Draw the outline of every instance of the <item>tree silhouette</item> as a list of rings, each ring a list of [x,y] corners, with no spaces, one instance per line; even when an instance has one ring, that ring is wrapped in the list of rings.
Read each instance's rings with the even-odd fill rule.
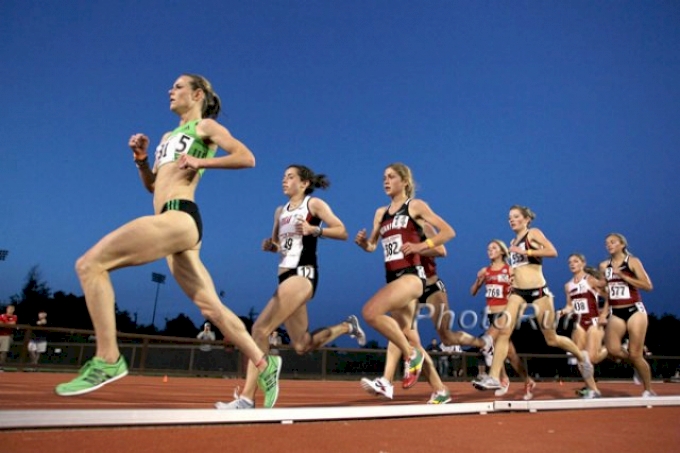
[[[117,331],[121,332],[132,333],[137,333],[138,327],[136,323],[133,319],[128,311],[120,311],[116,308],[116,325]]]
[[[11,296],[10,300],[16,307],[16,313],[21,323],[28,323],[36,319],[40,310],[46,310],[50,304],[51,291],[46,282],[42,281],[38,266],[36,265],[30,269],[21,292],[21,293]]]
[[[198,330],[191,319],[185,313],[180,313],[178,316],[172,319],[165,318],[166,325],[164,329],[161,333],[165,335],[179,337],[195,338],[198,332]]]
[[[367,349],[381,349],[380,345],[379,345],[378,341],[374,340],[369,340],[364,347]]]

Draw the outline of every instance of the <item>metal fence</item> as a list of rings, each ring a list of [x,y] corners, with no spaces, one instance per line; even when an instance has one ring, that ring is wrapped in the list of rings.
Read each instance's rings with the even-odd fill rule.
[[[151,375],[204,376],[236,378],[244,378],[248,360],[239,350],[222,342],[208,342],[187,338],[119,333],[119,347],[129,366],[131,373]],[[16,325],[15,337],[4,368],[22,371],[76,371],[95,354],[96,347],[92,331],[57,328],[42,328]],[[385,349],[353,349],[328,347],[303,355],[297,355],[292,348],[282,346],[277,348],[283,360],[282,377],[296,379],[357,379],[363,376],[373,377],[382,375],[385,359]],[[519,354],[533,378],[544,379],[580,379],[579,371],[566,354]],[[473,351],[452,355],[436,352],[430,353],[444,381],[468,381],[478,374],[478,365],[484,363],[479,353]],[[669,379],[676,375],[680,362],[680,357],[647,356],[652,370],[653,377],[657,379]],[[596,366],[596,377],[600,379],[630,379],[633,373],[632,367],[625,363],[606,360]],[[49,338],[46,350],[40,357],[37,365],[32,365],[28,351],[29,342],[36,332]],[[506,367],[511,378],[516,376],[510,367]]]

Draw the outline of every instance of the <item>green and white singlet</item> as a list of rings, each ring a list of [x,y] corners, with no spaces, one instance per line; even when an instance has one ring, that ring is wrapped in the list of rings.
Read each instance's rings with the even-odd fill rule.
[[[213,157],[217,151],[211,149],[201,140],[196,131],[196,126],[200,120],[195,120],[180,126],[171,132],[169,137],[156,148],[155,157],[155,166],[157,170],[162,166],[166,164],[177,160],[184,154],[201,159]],[[198,170],[199,175],[203,175],[204,169]]]

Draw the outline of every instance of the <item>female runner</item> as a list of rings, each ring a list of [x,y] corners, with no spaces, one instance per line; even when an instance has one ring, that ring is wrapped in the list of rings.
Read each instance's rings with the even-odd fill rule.
[[[648,323],[647,313],[640,294],[640,290],[649,291],[653,289],[652,283],[644,268],[640,259],[629,253],[627,239],[619,233],[611,233],[606,238],[605,244],[610,255],[609,259],[602,262],[599,267],[607,282],[608,302],[611,314],[607,322],[605,330],[605,345],[610,354],[617,358],[628,360],[634,367],[641,379],[644,386],[643,397],[656,396],[651,387],[651,371],[649,365],[644,357],[644,344]],[[629,346],[627,351],[621,347],[623,337],[627,332],[629,337]]]
[[[275,329],[284,323],[296,352],[301,355],[315,350],[343,334],[347,334],[356,338],[361,346],[367,341],[355,315],[349,316],[345,322],[329,327],[322,328],[310,333],[307,305],[315,293],[319,276],[317,260],[317,247],[319,238],[347,240],[347,233],[344,225],[326,202],[312,194],[316,188],[326,189],[329,185],[326,175],[318,175],[306,166],[292,165],[285,170],[283,181],[283,190],[288,199],[286,205],[276,208],[272,235],[263,241],[262,250],[279,254],[278,278],[279,284],[274,294],[253,325],[253,337],[261,349],[269,350],[269,337]],[[254,409],[255,403],[257,369],[249,365],[244,389],[240,396],[236,390],[232,403],[216,403],[217,409]]]
[[[154,214],[138,218],[108,234],[77,260],[76,268],[96,335],[96,355],[82,367],[77,378],[56,387],[56,393],[63,396],[78,395],[90,392],[127,375],[128,369],[117,345],[114,292],[109,273],[115,269],[146,264],[165,257],[172,274],[182,289],[200,309],[203,316],[208,319],[247,356],[259,373],[258,382],[272,406],[278,395],[278,379],[281,363],[280,357],[266,356],[248,333],[242,321],[221,302],[210,275],[200,259],[202,224],[198,207],[194,201],[196,189],[205,169],[237,169],[254,167],[255,159],[251,151],[216,120],[221,108],[220,100],[207,80],[200,75],[186,74],[177,78],[169,92],[170,108],[179,118],[179,127],[164,135],[157,149],[153,168],[149,167],[147,150],[149,138],[142,134],[134,134],[129,141],[142,184],[153,194]],[[224,149],[227,156],[214,157],[218,148]]]
[[[396,163],[388,166],[384,172],[383,187],[390,200],[390,205],[376,209],[371,233],[367,237],[366,230],[361,229],[355,238],[356,244],[369,253],[375,251],[379,240],[383,248],[387,284],[371,297],[363,307],[362,314],[366,322],[390,341],[400,350],[404,361],[404,369],[402,386],[407,389],[416,383],[422,368],[424,353],[421,345],[412,345],[404,332],[410,329],[410,318],[403,316],[389,317],[388,312],[393,314],[402,310],[409,310],[409,305],[422,296],[426,285],[426,276],[421,261],[421,253],[426,253],[452,239],[455,233],[451,226],[433,211],[424,201],[414,198],[415,188],[411,170],[404,164]],[[423,227],[425,223],[431,224],[438,233],[424,240]]]
[[[599,397],[600,393],[593,378],[593,367],[585,351],[580,351],[570,339],[556,334],[555,313],[552,294],[547,286],[542,269],[543,258],[557,257],[557,250],[540,229],[529,226],[536,215],[527,207],[515,205],[509,210],[509,224],[515,234],[510,247],[510,265],[512,269],[512,288],[508,297],[507,312],[508,318],[507,329],[500,330],[496,341],[493,362],[489,375],[472,383],[478,389],[497,389],[501,387],[499,376],[508,352],[510,336],[525,308],[530,305],[533,309],[540,328],[547,344],[571,352],[578,361],[580,370],[587,386],[592,391],[583,397],[590,398]]]
[[[500,332],[507,328],[508,317],[506,312],[507,300],[511,287],[511,270],[507,262],[510,253],[505,243],[498,239],[494,239],[487,245],[487,254],[490,261],[489,265],[484,267],[478,272],[477,277],[470,290],[473,297],[477,294],[482,285],[485,285],[486,310],[489,326],[485,334],[491,337],[495,343]],[[508,348],[507,357],[512,367],[525,382],[525,392],[524,399],[529,400],[533,398],[533,390],[536,384],[529,376],[511,340],[508,340]],[[504,367],[502,367],[500,378],[501,387],[495,391],[495,396],[502,396],[506,394],[509,388],[510,382]]]

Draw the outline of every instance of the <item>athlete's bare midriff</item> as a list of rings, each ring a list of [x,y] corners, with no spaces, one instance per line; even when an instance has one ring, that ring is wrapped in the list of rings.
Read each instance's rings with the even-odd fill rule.
[[[545,278],[542,272],[542,265],[534,264],[524,264],[526,265],[516,267],[512,270],[513,276],[513,287],[519,289],[531,289],[544,287],[546,284]]]
[[[180,169],[176,162],[170,162],[158,169],[154,186],[154,210],[156,214],[159,214],[166,202],[175,199],[181,199],[194,201],[195,193],[200,177],[197,172],[191,169]]]

